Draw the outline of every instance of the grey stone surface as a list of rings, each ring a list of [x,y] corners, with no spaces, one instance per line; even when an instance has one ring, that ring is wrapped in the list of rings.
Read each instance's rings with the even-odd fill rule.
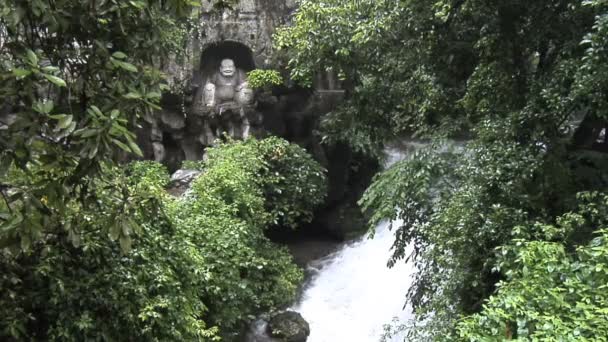
[[[176,196],[180,196],[184,194],[189,190],[191,186],[193,181],[201,174],[201,171],[195,170],[190,170],[180,169],[173,173],[171,177],[169,186],[168,186],[167,190],[171,195]]]
[[[265,113],[256,103],[257,94],[246,85],[246,73],[252,69],[272,67],[272,36],[278,27],[289,21],[290,14],[296,9],[296,1],[272,0],[238,0],[233,8],[218,9],[214,0],[201,0],[200,14],[197,26],[192,30],[187,43],[185,58],[175,58],[163,68],[168,75],[174,94],[163,97],[163,109],[154,118],[145,120],[150,124],[140,133],[145,136],[140,139],[150,159],[161,161],[175,169],[183,159],[200,159],[204,154],[204,149],[213,145],[216,140],[228,136],[235,139],[242,139],[251,136],[261,137],[266,133],[263,126]],[[232,61],[233,76],[219,73],[222,61]],[[277,111],[277,108],[266,107],[264,111]]]
[[[270,315],[266,314],[251,324],[250,328],[242,340],[245,342],[306,342],[310,332],[310,327],[308,323],[299,313],[292,311],[286,311]]]
[[[286,311],[272,316],[268,324],[267,330],[270,335],[271,336],[285,342],[305,342],[310,334],[310,328],[308,323],[299,313],[291,311]]]

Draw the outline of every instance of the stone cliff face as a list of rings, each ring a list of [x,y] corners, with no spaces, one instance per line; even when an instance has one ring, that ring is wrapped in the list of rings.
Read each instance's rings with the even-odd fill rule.
[[[184,160],[198,160],[204,158],[205,148],[213,145],[214,140],[229,136],[237,140],[251,135],[260,137],[270,134],[281,136],[306,148],[327,168],[330,180],[330,192],[326,207],[318,212],[316,224],[342,238],[354,230],[361,230],[364,221],[355,203],[369,182],[376,166],[374,162],[353,154],[347,146],[322,146],[314,133],[323,114],[332,110],[340,101],[343,95],[338,81],[331,75],[318,75],[314,89],[303,89],[296,86],[287,86],[253,93],[252,104],[245,106],[239,105],[237,100],[222,99],[223,103],[207,105],[210,94],[208,89],[221,89],[225,86],[238,88],[241,81],[217,83],[220,66],[227,59],[233,61],[236,68],[236,74],[244,74],[254,69],[275,69],[279,68],[273,58],[272,37],[276,28],[289,23],[291,15],[296,8],[295,0],[230,0],[218,1],[202,0],[201,14],[189,39],[185,59],[174,61],[164,68],[170,76],[173,88],[182,90],[163,99],[163,110],[145,119],[146,123],[138,136],[147,158],[163,162],[173,170],[178,169]]]

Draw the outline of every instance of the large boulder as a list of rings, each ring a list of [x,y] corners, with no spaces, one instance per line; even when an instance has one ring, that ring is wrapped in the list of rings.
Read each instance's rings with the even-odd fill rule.
[[[299,313],[291,311],[286,311],[272,316],[268,323],[267,330],[268,334],[274,338],[276,338],[280,341],[285,342],[305,342],[310,334],[310,328],[308,323]]]

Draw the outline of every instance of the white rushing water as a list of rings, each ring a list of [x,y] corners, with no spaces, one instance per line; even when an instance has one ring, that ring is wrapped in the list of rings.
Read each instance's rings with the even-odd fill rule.
[[[390,248],[394,240],[394,232],[389,230],[389,222],[378,225],[374,237],[370,239],[368,235],[356,241],[345,245],[330,255],[310,264],[315,272],[294,310],[300,312],[310,325],[311,331],[308,342],[378,342],[384,331],[384,325],[389,324],[395,318],[399,318],[402,323],[412,318],[411,309],[404,307],[406,293],[411,283],[411,276],[415,269],[413,265],[402,262],[389,269],[386,264],[391,254]],[[406,155],[397,150],[389,150],[389,165],[402,158]],[[396,336],[395,341],[400,339]]]

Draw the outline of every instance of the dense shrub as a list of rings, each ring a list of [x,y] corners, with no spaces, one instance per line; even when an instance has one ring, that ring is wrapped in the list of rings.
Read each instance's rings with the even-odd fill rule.
[[[313,209],[323,202],[327,189],[327,183],[324,174],[325,170],[302,148],[279,138],[272,137],[259,141],[253,139],[242,143],[230,143],[208,151],[209,159],[206,165],[214,165],[228,158],[241,165],[241,168],[255,175],[254,180],[258,185],[265,200],[264,206],[270,215],[267,219],[273,224],[295,228],[299,223],[308,222],[312,219]]]
[[[200,287],[204,285],[205,275],[198,272],[203,262],[197,247],[182,237],[183,229],[173,226],[168,218],[151,202],[139,201],[137,212],[130,217],[130,222],[121,222],[124,233],[129,233],[129,227],[137,226],[140,231],[129,254],[124,254],[117,244],[111,243],[96,222],[106,222],[98,219],[103,213],[84,215],[89,223],[81,230],[79,247],[74,246],[67,235],[49,236],[44,241],[35,245],[32,251],[14,256],[4,252],[0,280],[0,337],[10,340],[71,341],[94,340],[124,340],[128,335],[131,340],[161,341],[166,340],[207,340],[216,335],[217,329],[207,329],[204,318],[205,306],[198,296]],[[162,196],[163,190],[155,172],[144,171],[144,166],[152,166],[154,171],[160,168],[150,164],[141,164],[128,168],[140,170],[140,174],[154,175],[137,179],[116,178],[117,181],[131,181],[133,190],[140,184],[145,184],[150,192]],[[107,202],[113,202],[113,197],[99,195]],[[112,208],[102,202],[99,207]],[[119,178],[121,173],[117,170],[114,174]]]
[[[277,86],[283,84],[283,79],[281,75],[278,71],[274,70],[268,70],[256,69],[251,71],[247,75],[247,80],[250,87],[254,89],[265,88],[269,88],[273,86]]]
[[[264,141],[230,142],[210,150],[203,174],[193,183],[193,191],[180,198],[169,197],[162,188],[168,183],[168,175],[164,166],[151,162],[135,162],[120,170],[110,170],[115,181],[125,184],[135,203],[128,215],[116,215],[122,232],[109,231],[110,238],[120,240],[120,246],[110,242],[107,233],[99,226],[117,201],[111,196],[98,195],[100,211],[82,214],[86,219],[75,247],[69,232],[46,237],[32,247],[31,251],[12,254],[4,249],[0,263],[3,271],[0,278],[0,340],[57,340],[207,341],[236,338],[244,323],[260,312],[289,304],[295,297],[302,275],[285,249],[270,242],[264,235],[264,230],[275,221],[277,208],[298,208],[290,217],[294,225],[298,217],[305,219],[322,196],[324,178],[322,170],[300,149],[278,139]],[[317,199],[299,206],[287,202],[302,199],[299,195],[266,199],[267,189],[277,192],[285,186],[285,193],[299,193],[296,189],[305,186],[304,181],[314,180],[320,186],[313,188]],[[283,151],[274,160],[268,159],[269,151]],[[263,179],[263,175],[271,171],[275,178]],[[301,173],[280,173],[296,169]]]
[[[606,290],[608,282],[608,232],[605,228],[608,196],[588,193],[579,196],[583,204],[577,212],[564,215],[556,220],[557,224],[551,225],[539,223],[531,227],[518,227],[514,229],[514,241],[498,249],[499,267],[508,277],[498,284],[498,292],[489,299],[480,313],[467,317],[458,324],[459,341],[482,341],[510,339],[522,341],[608,341],[608,294]],[[587,225],[597,228],[596,237],[589,243],[572,250],[566,240],[574,232],[584,230]]]
[[[303,149],[298,146],[278,138],[270,138],[259,142],[258,146],[266,164],[260,175],[263,182],[264,196],[267,200],[266,206],[273,216],[273,222],[285,226],[294,228],[301,222],[310,222],[312,218],[312,209],[323,202],[327,189],[327,185],[323,170],[315,160]]]

